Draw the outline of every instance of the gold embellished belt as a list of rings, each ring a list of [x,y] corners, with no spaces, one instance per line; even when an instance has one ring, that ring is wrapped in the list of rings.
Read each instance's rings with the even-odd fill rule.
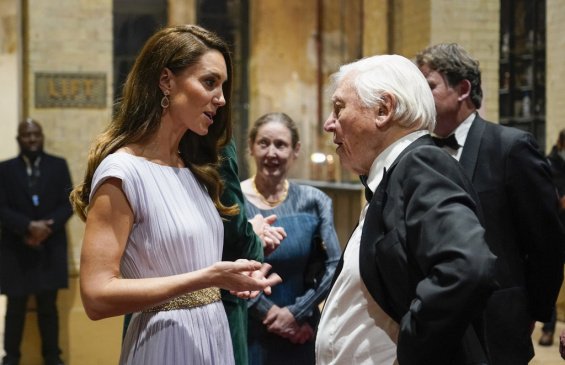
[[[187,309],[207,305],[221,300],[220,288],[206,288],[185,294],[175,298],[161,305],[155,306],[143,311],[144,312],[154,312],[175,310],[182,309]]]

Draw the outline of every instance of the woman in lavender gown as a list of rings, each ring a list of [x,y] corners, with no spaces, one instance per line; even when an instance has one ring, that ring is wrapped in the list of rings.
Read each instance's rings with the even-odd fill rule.
[[[81,258],[80,279],[82,299],[87,315],[95,320],[134,312],[123,343],[120,364],[233,364],[234,360],[226,315],[220,299],[220,287],[244,297],[252,297],[281,280],[275,276],[264,278],[269,267],[253,261],[221,262],[223,230],[220,214],[233,215],[238,211],[238,206],[225,206],[218,200],[224,186],[217,171],[218,152],[231,138],[230,110],[231,62],[227,45],[214,34],[200,27],[187,25],[163,28],[147,41],[128,76],[118,110],[106,131],[99,136],[91,149],[84,182],[73,190],[71,198],[76,211],[86,222]]]

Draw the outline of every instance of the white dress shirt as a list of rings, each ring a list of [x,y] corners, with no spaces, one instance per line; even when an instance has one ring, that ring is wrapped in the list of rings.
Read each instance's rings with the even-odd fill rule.
[[[358,225],[349,240],[343,256],[343,267],[327,299],[319,325],[316,341],[316,364],[321,365],[339,364],[372,365],[396,365],[396,346],[399,329],[398,324],[384,312],[374,300],[360,277],[359,264],[359,252],[361,235],[368,204],[366,204],[361,213]],[[383,176],[383,168],[389,168],[394,161],[406,147],[420,137],[430,132],[427,131],[417,131],[403,137],[388,147],[376,158],[371,167],[368,176],[368,187],[374,192],[381,181]]]
[[[458,161],[459,161],[462,154],[463,148],[465,144],[468,133],[473,121],[476,116],[475,112],[469,115],[454,131],[455,137],[460,147],[459,149],[455,150],[447,146],[441,147],[446,151],[453,157]]]

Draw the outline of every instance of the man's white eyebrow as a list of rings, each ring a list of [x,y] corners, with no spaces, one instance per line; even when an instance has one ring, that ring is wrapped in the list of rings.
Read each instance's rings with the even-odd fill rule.
[[[339,95],[335,95],[335,93],[331,98],[331,100],[333,103],[343,101],[343,100]]]

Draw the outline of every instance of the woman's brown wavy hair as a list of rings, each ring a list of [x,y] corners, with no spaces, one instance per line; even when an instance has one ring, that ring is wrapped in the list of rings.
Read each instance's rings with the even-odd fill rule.
[[[212,49],[220,51],[226,63],[228,77],[222,88],[226,104],[218,110],[206,136],[199,136],[190,131],[186,132],[179,144],[180,155],[185,164],[192,172],[200,183],[204,185],[218,210],[222,215],[233,215],[239,212],[238,206],[225,207],[219,198],[223,190],[223,183],[218,172],[219,149],[227,144],[232,137],[231,112],[232,66],[228,45],[214,33],[195,25],[181,25],[163,28],[149,39],[138,56],[127,78],[123,90],[123,94],[114,117],[104,132],[97,137],[89,151],[88,163],[83,182],[75,187],[71,193],[70,199],[75,211],[82,220],[86,219],[93,174],[103,159],[120,148],[129,144],[142,143],[157,132],[160,125],[162,110],[160,103],[163,95],[159,86],[159,77],[165,67],[177,74],[198,62],[203,54]]]

